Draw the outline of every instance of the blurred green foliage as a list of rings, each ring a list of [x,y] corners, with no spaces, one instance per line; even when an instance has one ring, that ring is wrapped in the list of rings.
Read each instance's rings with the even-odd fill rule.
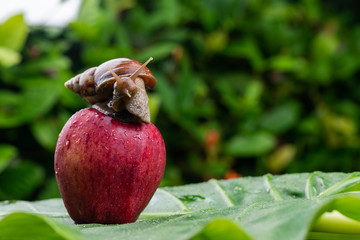
[[[360,25],[356,21],[357,14],[353,8],[354,1],[345,1],[340,5],[334,1],[306,0],[296,1],[274,0],[201,0],[197,1],[181,0],[138,1],[132,0],[84,0],[77,19],[64,28],[27,26],[22,15],[15,15],[0,25],[0,199],[39,199],[59,196],[53,173],[53,155],[57,137],[63,125],[74,112],[88,105],[64,87],[63,83],[77,73],[113,58],[128,57],[143,61],[151,56],[155,58],[149,67],[159,82],[150,95],[151,119],[161,131],[166,142],[168,163],[162,185],[172,185],[242,175],[259,175],[268,172],[276,173],[314,171],[353,171],[359,169],[360,91],[357,87],[360,63]]]

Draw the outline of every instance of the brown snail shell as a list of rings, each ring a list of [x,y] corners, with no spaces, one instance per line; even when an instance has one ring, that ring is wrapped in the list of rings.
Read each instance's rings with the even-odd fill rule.
[[[79,74],[66,82],[65,85],[66,87],[86,100],[92,105],[96,103],[105,101],[112,97],[113,93],[113,85],[117,82],[109,70],[111,68],[113,72],[120,77],[128,77],[141,67],[142,63],[132,59],[126,58],[116,58],[103,63],[97,67],[91,68]],[[156,79],[146,66],[141,72],[138,77],[142,78],[144,81],[146,89],[152,89],[156,84]]]
[[[126,58],[117,58],[119,59],[114,59],[106,62],[98,66],[95,72],[95,80],[99,88],[102,86],[109,84],[113,84],[115,80],[113,76],[109,70],[110,68],[116,75],[120,76],[129,76],[138,70],[143,64],[135,60]],[[143,78],[146,88],[147,89],[152,89],[156,84],[156,79],[146,66],[141,72],[138,77]]]
[[[132,59],[126,58],[117,58],[103,63],[97,67],[93,67],[74,77],[66,82],[65,86],[84,99],[90,104],[106,113],[110,115],[120,115],[116,113],[122,112],[125,110],[136,117],[141,121],[146,122],[150,122],[150,113],[148,107],[148,98],[146,93],[146,89],[152,89],[156,84],[156,79],[146,66],[146,64],[153,58],[151,58],[144,64]],[[135,77],[134,72],[137,72]]]

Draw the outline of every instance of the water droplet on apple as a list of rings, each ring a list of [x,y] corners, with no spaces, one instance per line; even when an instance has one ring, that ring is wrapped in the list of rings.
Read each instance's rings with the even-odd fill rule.
[[[68,139],[65,144],[65,145],[68,149],[70,146],[70,141]]]
[[[141,136],[137,135],[136,135],[132,137],[140,140],[142,140]]]
[[[105,128],[104,129],[104,135],[105,135],[108,140],[109,138],[108,130]]]

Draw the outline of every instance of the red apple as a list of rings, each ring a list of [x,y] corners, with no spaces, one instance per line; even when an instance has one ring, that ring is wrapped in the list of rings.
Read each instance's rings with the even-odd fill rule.
[[[97,67],[93,67],[78,75],[66,82],[65,86],[95,107],[82,110],[74,114],[64,127],[59,136],[55,152],[55,170],[57,182],[65,205],[71,218],[77,223],[94,223],[113,224],[134,222],[150,200],[160,183],[164,172],[166,157],[164,141],[159,131],[150,121],[150,113],[146,90],[154,87],[156,83],[154,76],[146,66],[152,58],[142,65],[138,61],[125,58],[118,58],[106,62]]]
[[[151,123],[123,123],[93,108],[81,110],[73,115],[66,124],[59,135],[55,156],[55,169],[58,185],[66,208],[71,218],[77,223],[127,223],[134,222],[150,200],[157,188],[162,178],[165,166],[166,157],[164,141],[158,129]]]

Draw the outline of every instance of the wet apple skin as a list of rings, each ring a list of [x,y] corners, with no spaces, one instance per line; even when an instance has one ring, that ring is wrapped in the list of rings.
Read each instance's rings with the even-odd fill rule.
[[[62,198],[70,216],[76,223],[89,223],[118,224],[134,222],[148,203],[159,185],[164,172],[166,161],[166,153],[164,141],[158,129],[151,123],[144,123],[134,124],[122,123],[104,114],[93,108],[87,108],[75,113],[67,122],[60,133],[56,147],[54,164],[56,177]]]

